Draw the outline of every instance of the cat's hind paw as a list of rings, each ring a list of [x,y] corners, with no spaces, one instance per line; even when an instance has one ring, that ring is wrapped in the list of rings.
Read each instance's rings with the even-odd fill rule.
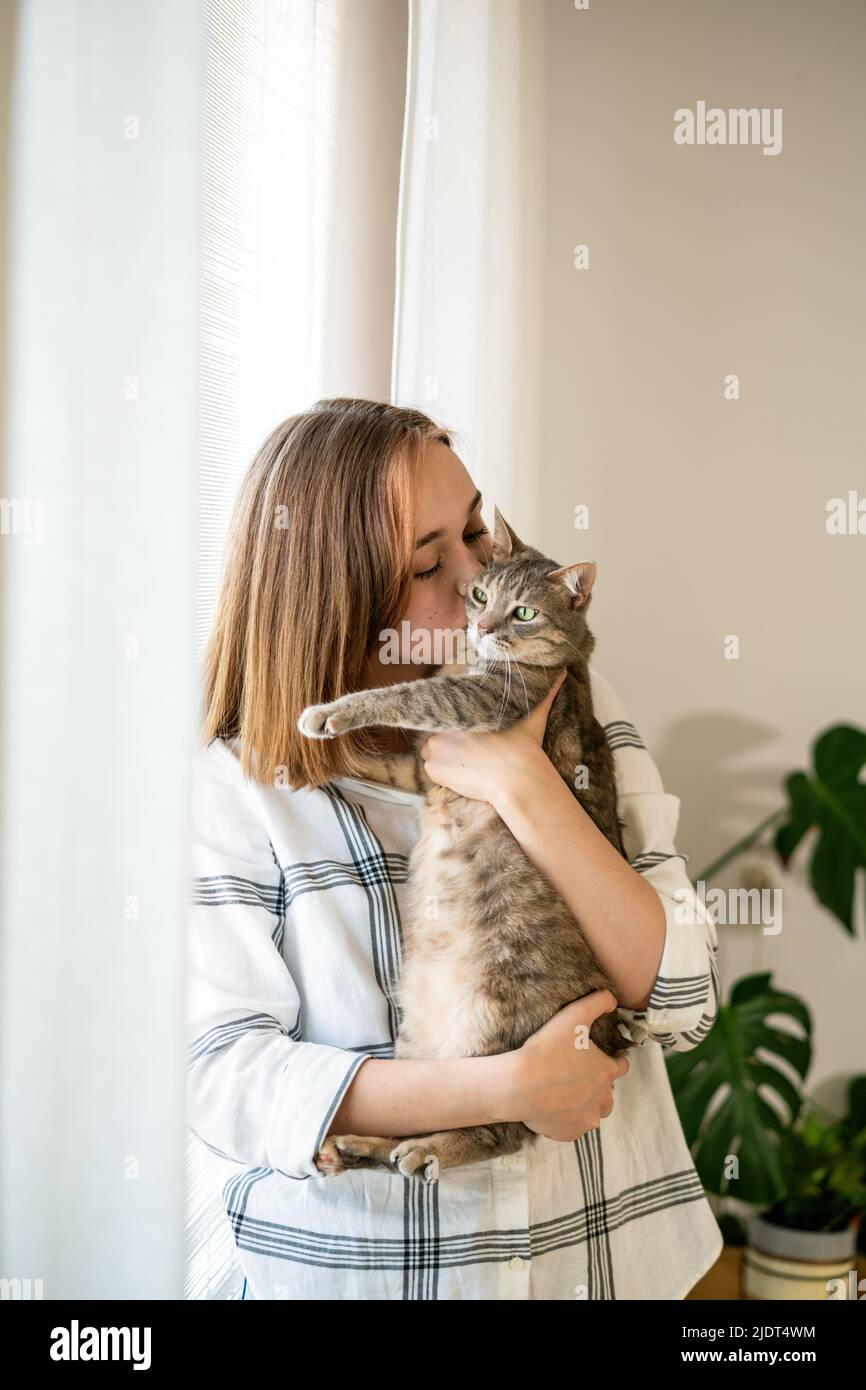
[[[325,1139],[315,1157],[315,1167],[325,1176],[335,1175],[348,1169],[362,1167],[390,1169],[389,1155],[394,1142],[393,1138],[383,1137],[348,1135],[338,1136],[330,1135]]]
[[[335,1175],[345,1170],[345,1165],[336,1143],[332,1138],[327,1138],[316,1155],[314,1160],[316,1168],[325,1176]]]

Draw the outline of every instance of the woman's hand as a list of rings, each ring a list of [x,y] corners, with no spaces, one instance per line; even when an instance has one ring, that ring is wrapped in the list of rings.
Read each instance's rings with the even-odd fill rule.
[[[531,713],[506,730],[491,732],[449,732],[430,734],[420,749],[427,775],[432,781],[468,798],[493,803],[508,790],[513,790],[539,768],[540,760],[547,762],[542,746],[551,706],[566,676],[564,669],[554,682],[547,696]]]
[[[610,990],[597,990],[565,1006],[510,1055],[511,1072],[508,1114],[519,1119],[536,1133],[558,1141],[571,1141],[597,1126],[614,1108],[613,1083],[630,1069],[626,1057],[611,1058],[589,1038],[589,1029],[596,1018],[619,1007]]]

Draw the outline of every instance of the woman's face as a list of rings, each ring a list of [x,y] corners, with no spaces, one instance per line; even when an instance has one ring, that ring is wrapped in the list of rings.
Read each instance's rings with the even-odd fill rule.
[[[416,545],[410,596],[399,630],[399,662],[393,661],[393,652],[383,665],[382,657],[388,650],[382,645],[372,661],[374,683],[381,684],[424,676],[443,660],[442,649],[447,650],[449,632],[466,631],[467,621],[464,596],[467,583],[480,572],[490,555],[491,539],[481,517],[481,496],[456,453],[439,441],[428,441],[419,469],[415,524]],[[407,620],[412,641],[411,650],[403,640]]]

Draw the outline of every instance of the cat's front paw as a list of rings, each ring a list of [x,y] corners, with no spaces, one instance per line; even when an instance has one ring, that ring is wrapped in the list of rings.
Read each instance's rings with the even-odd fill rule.
[[[437,1151],[435,1138],[429,1139],[414,1137],[400,1142],[390,1152],[388,1161],[405,1177],[411,1178],[429,1185],[438,1181],[440,1172],[440,1156]]]
[[[346,702],[342,699],[325,704],[307,707],[300,716],[297,727],[303,735],[309,738],[320,739],[334,738],[353,727]]]

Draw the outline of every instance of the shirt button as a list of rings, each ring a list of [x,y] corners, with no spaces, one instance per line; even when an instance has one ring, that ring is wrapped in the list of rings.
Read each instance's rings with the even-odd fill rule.
[[[526,1262],[522,1257],[514,1256],[509,1262],[510,1269],[519,1270],[525,1268]]]
[[[509,1154],[504,1156],[502,1162],[504,1167],[510,1169],[516,1168],[521,1162],[521,1158],[519,1154]]]

